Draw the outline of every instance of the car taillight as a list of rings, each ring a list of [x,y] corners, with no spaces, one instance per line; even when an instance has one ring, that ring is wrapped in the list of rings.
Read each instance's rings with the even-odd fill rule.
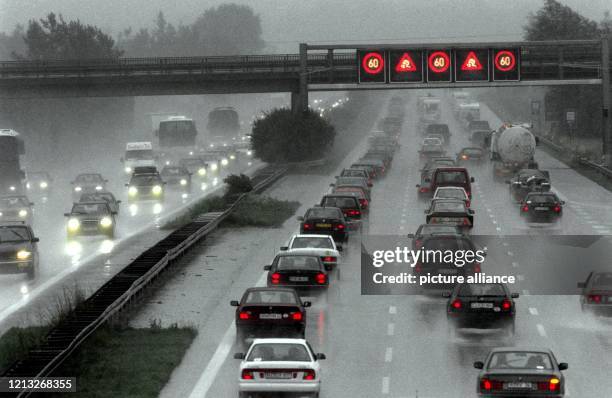
[[[422,240],[416,240],[415,242],[415,246],[417,249],[421,247],[423,243]]]
[[[292,314],[292,319],[295,321],[301,321],[303,318],[303,316],[301,312],[296,312]]]
[[[336,257],[332,256],[326,256],[322,258],[322,261],[325,262],[334,262],[335,264],[336,260]]]
[[[496,390],[502,390],[503,388],[503,384],[501,381],[495,380],[491,380],[484,378],[480,381],[481,390],[487,391]]]
[[[437,217],[432,217],[431,219],[430,217],[429,224],[437,224],[439,220],[438,219]]]
[[[311,224],[305,223],[304,225],[303,223],[303,228],[304,230],[308,230],[311,229],[312,225],[311,227]]]
[[[462,155],[461,157],[463,160],[467,160],[468,158],[468,156],[466,155]]]
[[[529,207],[528,205],[524,205],[522,208],[523,213],[524,212],[528,212],[529,211]]]
[[[253,372],[251,369],[243,369],[242,371],[241,378],[245,380],[252,380],[254,379]]]
[[[589,295],[588,298],[588,302],[593,303],[599,303],[601,302],[602,296],[600,295]]]
[[[316,375],[315,371],[311,369],[308,369],[304,371],[303,379],[306,380],[314,380],[316,376]]]
[[[239,318],[242,320],[247,320],[251,317],[250,316],[248,312],[240,312],[239,314]]]
[[[319,284],[325,284],[326,282],[326,275],[322,273],[320,273],[316,275],[316,282]]]
[[[476,262],[475,262],[473,267],[474,273],[480,273],[481,271],[481,267],[480,263]]]
[[[368,202],[367,199],[361,199],[359,200],[362,207],[365,208],[368,206]]]
[[[427,187],[420,187],[419,192],[424,193],[429,192],[429,188]]]
[[[341,230],[345,229],[345,225],[343,224],[339,224],[335,227],[339,230]]]
[[[280,282],[280,274],[278,273],[273,273],[271,276],[271,280],[272,284],[279,284]]]
[[[540,391],[549,391],[554,392],[559,390],[560,388],[560,381],[557,377],[552,377],[550,380],[537,383],[538,389]]]
[[[462,304],[461,300],[457,299],[455,299],[451,304],[451,306],[455,309],[460,309],[462,308]]]
[[[560,205],[556,205],[553,207],[553,211],[557,213],[561,212],[561,207]]]
[[[469,208],[471,203],[470,200],[466,200],[466,207],[468,207]]]
[[[512,305],[511,301],[506,299],[503,301],[501,306],[502,310],[507,311],[511,309]]]
[[[467,226],[471,225],[469,218],[465,217],[467,218],[463,218],[463,222],[461,223],[465,226]]]

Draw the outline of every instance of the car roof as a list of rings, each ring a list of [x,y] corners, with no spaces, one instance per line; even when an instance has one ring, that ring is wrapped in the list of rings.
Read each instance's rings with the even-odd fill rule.
[[[330,193],[332,194],[327,194],[323,196],[323,198],[332,197],[340,197],[351,198],[355,198],[355,196],[348,193],[344,194],[336,193]]]
[[[257,338],[253,340],[252,345],[259,344],[267,343],[270,344],[298,344],[307,345],[307,343],[305,339],[292,338]]]
[[[524,346],[526,347],[496,347],[492,349],[491,349],[490,353],[505,352],[536,352],[547,353],[552,355],[552,350],[548,348],[536,347],[530,347]]]
[[[437,167],[436,170],[437,172],[438,170],[443,172],[446,171],[463,171],[467,173],[467,168],[463,167],[455,167],[444,166],[440,167]]]
[[[295,234],[291,237],[290,241],[291,239],[300,238],[315,238],[328,239],[333,240],[331,236],[330,235],[316,234]]]
[[[79,202],[73,203],[73,207],[75,205],[99,205],[101,204],[107,206],[105,207],[109,207],[109,206],[108,202],[104,201],[87,201],[85,202]]]
[[[250,287],[245,290],[245,294],[246,293],[257,291],[281,291],[293,293],[297,293],[295,289],[287,287]]]
[[[282,252],[285,253],[300,255],[306,255],[319,256],[321,251],[321,250],[325,250],[329,251],[334,249],[326,248],[293,248],[295,249],[290,249]],[[325,236],[327,235],[323,235],[321,236]]]

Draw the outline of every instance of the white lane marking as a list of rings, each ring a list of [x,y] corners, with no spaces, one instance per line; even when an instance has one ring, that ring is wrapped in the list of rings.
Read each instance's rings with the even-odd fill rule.
[[[392,336],[394,335],[395,327],[394,323],[389,323],[388,326],[387,331],[387,335]]]
[[[489,214],[490,219],[491,218],[494,218],[494,215],[493,214]]]
[[[518,280],[520,281],[524,281],[525,279],[524,275],[520,274],[518,275],[517,276]]]
[[[488,207],[486,208],[487,212],[491,213],[493,211]]]
[[[512,251],[508,251],[507,254],[509,256],[514,256],[514,253]]]
[[[500,227],[496,227],[497,232],[498,231],[501,231],[501,228]]]
[[[494,219],[493,218],[492,223],[496,225],[497,223],[498,222]]]
[[[547,334],[545,329],[543,325],[541,324],[537,324],[536,326],[539,334],[543,337],[547,338]]]
[[[393,351],[392,347],[387,347],[385,353],[385,362],[390,362],[392,361]]]
[[[539,313],[537,309],[538,308],[533,307],[529,307],[529,312],[532,313],[530,314],[535,316],[539,315]]]
[[[205,398],[208,391],[212,385],[218,373],[226,359],[232,347],[235,337],[236,332],[234,322],[231,322],[215,352],[195,385],[189,397],[190,398]],[[267,274],[267,272],[263,272],[255,286],[260,287],[264,286]]]
[[[609,228],[607,226],[599,225],[592,225],[592,228],[597,229],[605,229]]]
[[[502,245],[506,247],[510,245],[506,242],[502,242]]]
[[[400,226],[399,228],[400,230],[404,230],[404,226]]]
[[[389,309],[389,314],[396,314],[397,312],[397,308],[394,306],[390,306]]]
[[[517,267],[520,265],[516,262],[512,262],[512,267]]]
[[[389,394],[390,377],[383,377],[382,380],[382,394]]]
[[[604,230],[604,229],[597,231],[597,232],[601,234],[607,234],[605,235],[612,233],[612,231],[611,231],[607,229]]]

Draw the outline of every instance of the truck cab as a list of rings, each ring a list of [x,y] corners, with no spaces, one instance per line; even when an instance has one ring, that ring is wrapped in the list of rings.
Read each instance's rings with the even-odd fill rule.
[[[131,175],[135,168],[138,167],[155,166],[156,160],[155,154],[154,154],[151,142],[130,142],[126,144],[126,150],[124,156],[120,159],[124,165],[124,170],[127,175]]]

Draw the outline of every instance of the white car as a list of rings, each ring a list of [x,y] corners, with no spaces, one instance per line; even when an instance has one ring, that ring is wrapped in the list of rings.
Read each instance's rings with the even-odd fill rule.
[[[311,346],[303,339],[271,338],[267,339],[255,339],[246,353],[235,353],[234,358],[241,359],[239,382],[239,398],[251,398],[262,393],[284,393],[301,394],[298,396],[318,397],[321,385],[321,378],[319,361],[326,358],[324,354],[314,352]]]
[[[314,253],[320,257],[324,265],[331,270],[331,268],[338,265],[340,258],[340,253],[343,249],[341,245],[337,245],[334,240],[330,235],[302,234],[297,234],[292,236],[287,246],[280,247],[281,251],[301,252]]]
[[[458,187],[449,186],[447,187],[441,187],[437,188],[432,199],[446,199],[450,198],[463,200],[468,208],[470,207],[470,200],[464,188]]]

